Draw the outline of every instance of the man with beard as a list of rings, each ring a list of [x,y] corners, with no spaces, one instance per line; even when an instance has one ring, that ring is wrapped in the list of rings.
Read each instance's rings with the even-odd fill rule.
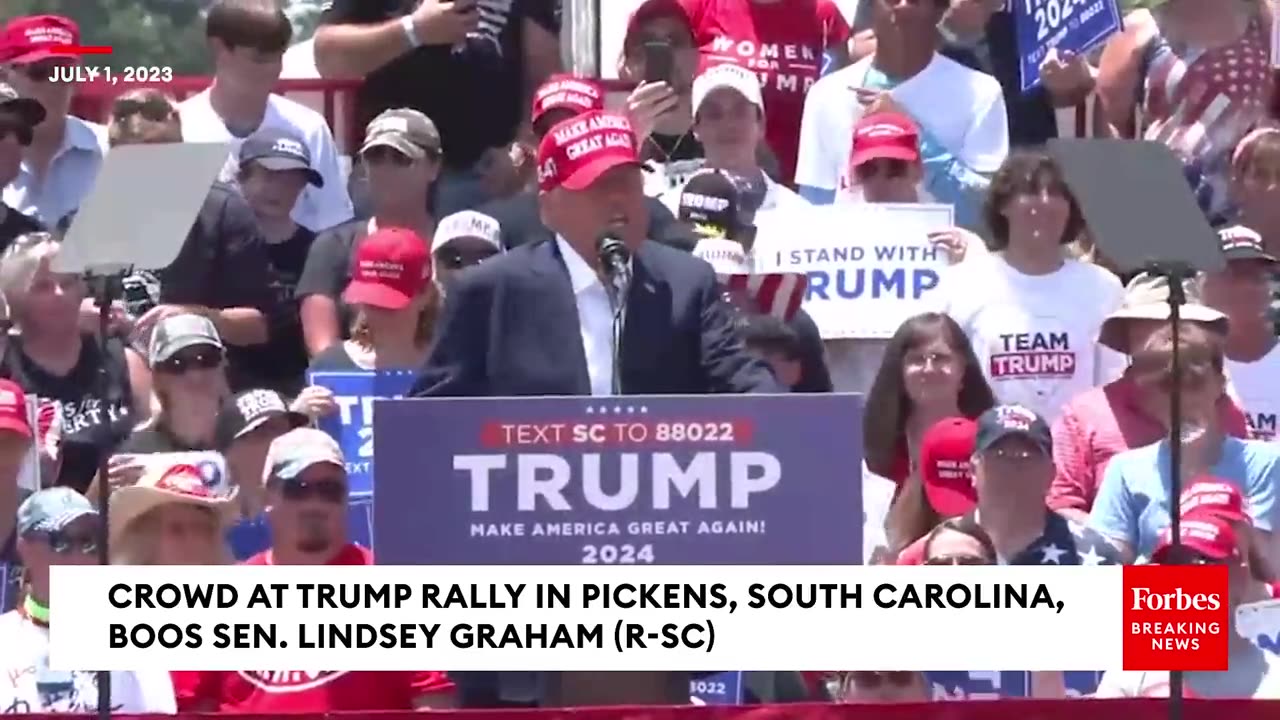
[[[445,708],[453,705],[453,684],[444,673],[435,671],[384,672],[302,671],[250,671],[227,672],[211,671],[173,673],[179,711],[258,714],[396,711]],[[245,561],[252,565],[373,565],[373,553],[347,539],[347,509],[348,485],[345,460],[337,443],[328,435],[314,428],[299,427],[278,436],[269,446],[263,472],[271,547]]]

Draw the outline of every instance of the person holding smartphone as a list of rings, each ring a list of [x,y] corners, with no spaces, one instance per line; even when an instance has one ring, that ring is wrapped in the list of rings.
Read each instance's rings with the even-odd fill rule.
[[[556,0],[524,0],[516,3],[493,0],[333,0],[323,14],[314,42],[317,69],[324,78],[365,78],[357,94],[357,120],[362,126],[386,109],[405,107],[420,111],[436,121],[443,141],[445,169],[431,200],[437,218],[476,207],[490,199],[506,196],[518,190],[517,160],[524,156],[519,139],[526,134],[526,103],[535,88],[560,69],[559,18]]]

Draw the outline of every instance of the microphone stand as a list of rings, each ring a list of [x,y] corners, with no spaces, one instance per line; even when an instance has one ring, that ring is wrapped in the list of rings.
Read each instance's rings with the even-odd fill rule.
[[[629,288],[629,278],[624,275],[609,274],[605,284],[612,312],[612,326],[611,351],[612,355],[611,394],[615,396],[622,395],[621,369],[623,328],[625,323],[626,307],[626,299]]]
[[[1182,306],[1186,304],[1186,296],[1183,282],[1195,274],[1186,262],[1153,262],[1148,265],[1147,272],[1166,279],[1169,290],[1168,302],[1170,313],[1171,341],[1171,354],[1174,376],[1174,381],[1170,390],[1170,420],[1168,436],[1170,460],[1171,487],[1170,492],[1171,540],[1175,548],[1181,545],[1180,497],[1182,490],[1182,409],[1180,344],[1179,335]],[[1173,670],[1170,674],[1169,711],[1170,720],[1182,720],[1184,706],[1184,672]]]
[[[123,294],[123,281],[133,268],[121,269],[117,266],[108,270],[90,270],[86,272],[86,279],[93,292],[98,310],[98,345],[100,357],[100,365],[97,381],[97,390],[100,411],[108,423],[106,430],[110,432],[110,379],[108,367],[108,335],[113,305]],[[98,477],[96,498],[90,498],[96,502],[99,515],[99,524],[97,536],[97,559],[99,565],[110,565],[108,518],[110,489],[108,479],[109,456],[105,451],[99,454],[97,473]],[[100,720],[109,720],[112,712],[112,680],[110,671],[97,671],[95,677],[98,691],[97,716]]]

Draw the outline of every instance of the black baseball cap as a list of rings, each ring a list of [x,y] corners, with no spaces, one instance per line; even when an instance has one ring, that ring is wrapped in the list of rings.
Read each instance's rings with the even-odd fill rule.
[[[26,125],[32,127],[41,123],[46,118],[46,111],[42,104],[35,99],[23,97],[10,85],[0,82],[0,111],[14,114]]]
[[[678,220],[692,226],[695,234],[700,238],[732,239],[740,226],[741,197],[738,187],[729,176],[717,170],[703,170],[694,174],[686,183],[681,192],[678,207]]]
[[[317,187],[323,187],[324,183],[323,177],[312,166],[311,155],[306,143],[298,136],[288,131],[276,128],[268,128],[255,133],[245,140],[241,146],[238,158],[241,169],[250,163],[255,163],[269,170],[278,171],[301,170],[306,172],[310,184]]]
[[[215,440],[218,450],[225,451],[236,440],[254,431],[276,416],[284,416],[293,428],[307,425],[310,421],[306,415],[290,410],[284,397],[276,391],[265,389],[250,389],[224,401],[216,420],[215,431]]]
[[[1237,225],[1219,230],[1219,236],[1224,257],[1228,262],[1237,261],[1258,261],[1270,264],[1275,264],[1279,261],[1274,256],[1267,252],[1261,236],[1253,230],[1245,226]]]
[[[1044,419],[1031,410],[1019,405],[999,405],[984,412],[978,419],[975,443],[975,452],[981,453],[1008,437],[1014,435],[1025,437],[1038,447],[1046,455],[1052,455],[1052,437],[1050,428]]]

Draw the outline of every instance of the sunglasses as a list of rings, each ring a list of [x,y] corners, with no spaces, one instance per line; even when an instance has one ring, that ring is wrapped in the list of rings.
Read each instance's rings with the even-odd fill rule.
[[[449,248],[445,248],[440,253],[440,260],[445,267],[455,270],[477,265],[498,254],[496,250],[491,249],[468,249],[464,250]]]
[[[366,164],[390,164],[399,167],[407,167],[413,164],[413,159],[389,147],[383,146],[376,146],[363,153],[361,157]]]
[[[284,499],[288,501],[298,502],[313,499],[317,499],[332,504],[338,504],[346,500],[348,493],[346,483],[338,479],[328,478],[311,481],[305,481],[294,478],[281,482],[281,492]]]
[[[151,96],[145,99],[127,98],[118,99],[113,103],[112,118],[122,120],[135,115],[140,115],[147,120],[158,123],[165,122],[174,116],[176,112],[172,105],[164,98]]]
[[[98,545],[96,537],[55,531],[43,535],[51,548],[57,555],[84,554],[92,554],[96,552]]]
[[[211,348],[185,352],[180,352],[169,358],[156,364],[156,369],[162,372],[173,375],[180,375],[192,370],[211,370],[220,367],[224,360],[224,352],[215,348]]]
[[[924,565],[933,566],[972,566],[987,565],[991,563],[986,559],[981,557],[970,555],[944,555],[925,560]]]
[[[888,179],[901,179],[907,175],[911,165],[904,160],[884,158],[876,158],[863,163],[854,168],[855,174],[859,180],[866,180],[882,176]]]

